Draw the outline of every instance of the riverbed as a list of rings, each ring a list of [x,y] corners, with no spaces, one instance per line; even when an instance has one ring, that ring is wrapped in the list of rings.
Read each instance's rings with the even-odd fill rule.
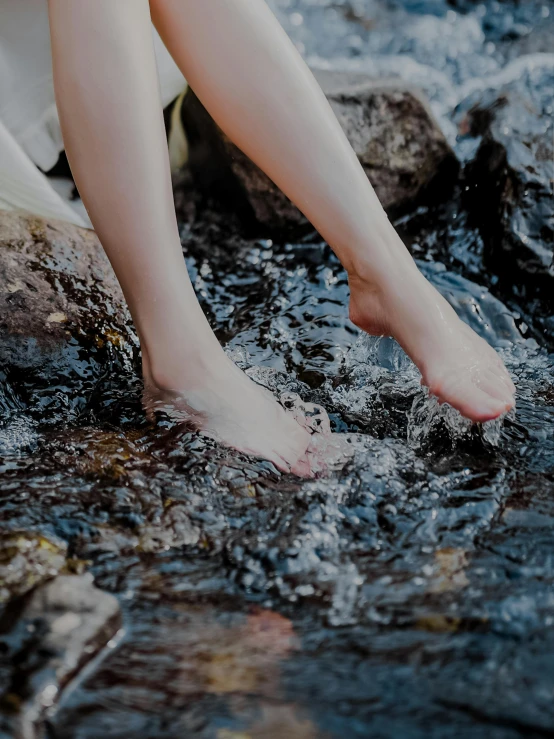
[[[285,402],[291,397],[322,405],[349,450],[318,478],[308,481],[278,472],[270,463],[245,457],[161,418],[155,425],[143,418],[135,346],[107,361],[100,381],[72,384],[21,389],[6,374],[0,384],[0,508],[4,531],[36,532],[61,549],[72,572],[92,572],[97,588],[117,596],[123,620],[103,651],[46,710],[34,730],[53,739],[309,738],[514,739],[550,736],[554,733],[554,406],[553,312],[544,290],[512,281],[487,253],[487,234],[476,215],[469,164],[480,146],[480,135],[460,131],[463,101],[485,89],[519,84],[544,97],[534,82],[554,60],[548,51],[554,11],[551,1],[473,3],[468,0],[273,0],[272,7],[312,67],[341,69],[410,82],[422,89],[462,168],[450,192],[423,200],[393,218],[422,269],[472,327],[499,349],[517,385],[517,409],[500,421],[475,428],[428,397],[412,364],[391,340],[365,337],[348,320],[348,283],[338,260],[314,232],[294,239],[246,236],[236,221],[203,200],[182,214],[181,239],[194,286],[219,337],[235,361]],[[2,676],[11,700],[2,707],[8,717],[16,696],[28,701],[41,658],[28,634],[20,633],[13,610],[4,619]]]

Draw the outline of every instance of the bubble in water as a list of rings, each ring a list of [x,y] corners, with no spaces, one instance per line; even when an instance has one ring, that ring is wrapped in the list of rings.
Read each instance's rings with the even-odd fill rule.
[[[27,452],[35,446],[39,436],[31,419],[23,416],[16,416],[0,429],[0,452],[5,455],[16,454],[22,452]]]

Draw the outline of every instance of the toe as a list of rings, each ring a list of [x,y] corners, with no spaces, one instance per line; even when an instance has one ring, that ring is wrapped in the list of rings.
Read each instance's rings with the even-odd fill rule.
[[[493,352],[493,361],[491,369],[495,374],[498,378],[502,380],[510,390],[512,394],[515,392],[516,388],[506,367],[500,356],[495,352]]]
[[[494,398],[503,402],[510,408],[515,404],[513,393],[503,377],[499,377],[494,371],[488,370],[480,375],[475,384],[482,390]]]
[[[305,454],[300,458],[291,466],[290,471],[294,474],[300,477],[306,478],[310,478],[314,476],[315,472],[312,468],[311,461],[308,455]]]
[[[267,455],[270,460],[278,470],[286,474],[291,473],[292,471],[292,467],[284,458],[277,455]]]
[[[472,387],[468,387],[464,394],[459,397],[459,409],[462,414],[471,420],[482,423],[497,418],[509,410],[511,406],[503,400],[500,400],[473,385]]]
[[[501,378],[506,384],[510,390],[513,396],[516,391],[516,387],[508,371],[502,362],[502,367]]]
[[[274,447],[272,451],[272,457],[277,456],[281,462],[274,462],[282,471],[291,472],[302,477],[308,477],[313,476],[307,453],[311,439],[311,435],[303,428],[291,419],[292,423],[286,427],[287,432],[282,434],[278,439],[274,439]]]
[[[464,323],[463,328],[465,334],[474,341],[476,340],[479,348],[479,352],[485,361],[488,359],[494,369],[506,382],[512,393],[515,393],[516,389],[509,372],[506,367],[504,362],[498,352],[481,337],[474,333],[472,329]]]
[[[468,378],[447,383],[438,397],[442,402],[446,402],[455,408],[464,416],[475,422],[484,422],[495,419],[507,411],[511,406],[507,401],[497,398],[480,388],[468,376]]]

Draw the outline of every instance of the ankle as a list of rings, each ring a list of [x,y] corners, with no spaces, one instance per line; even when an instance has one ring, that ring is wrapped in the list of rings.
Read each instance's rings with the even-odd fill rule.
[[[374,224],[372,229],[356,238],[351,238],[346,248],[341,250],[340,259],[348,274],[350,279],[362,284],[366,287],[385,292],[404,282],[410,282],[422,277],[410,252],[391,223],[387,219],[384,223],[379,220]]]
[[[190,339],[184,343],[182,339],[167,343],[149,344],[144,354],[143,363],[143,376],[145,385],[153,386],[158,390],[170,392],[179,392],[206,385],[213,378],[214,368],[221,364],[222,360],[225,356],[217,340],[207,342],[203,337],[197,340]]]
[[[357,274],[349,274],[350,297],[349,306],[349,318],[356,326],[371,335],[390,335],[390,326],[387,318],[386,299],[379,285],[366,277],[361,277]]]

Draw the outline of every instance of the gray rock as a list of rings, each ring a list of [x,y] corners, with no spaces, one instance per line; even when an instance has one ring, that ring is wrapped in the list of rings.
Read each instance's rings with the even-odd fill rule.
[[[518,284],[526,284],[533,290],[539,290],[550,304],[554,296],[554,209],[553,205],[554,163],[554,55],[538,55],[532,59],[512,63],[513,74],[505,73],[505,77],[511,80],[499,89],[487,89],[474,94],[460,104],[458,111],[458,122],[462,133],[482,137],[476,156],[468,166],[468,176],[473,185],[473,204],[485,242],[488,260],[495,272]]]
[[[67,547],[64,542],[47,538],[35,532],[18,531],[0,532],[0,604],[7,602],[12,597],[22,595],[46,580],[55,577],[65,564]]]
[[[365,75],[343,72],[317,71],[316,76],[384,207],[388,209],[398,209],[412,201],[441,173],[447,179],[457,170],[457,161],[426,104],[415,90],[398,81],[376,81]],[[191,90],[183,108],[184,123],[191,147],[189,163],[195,179],[200,185],[228,201],[245,220],[271,230],[293,230],[306,224],[305,218],[271,180],[244,154],[240,151],[216,125]]]
[[[0,211],[0,371],[21,377],[30,382],[34,378],[41,382],[58,378],[66,380],[71,376],[83,379],[94,375],[95,362],[99,367],[106,352],[128,353],[135,340],[122,294],[112,269],[94,232],[61,222],[45,220],[25,213]]]
[[[53,706],[64,686],[102,649],[121,627],[120,607],[116,598],[95,588],[90,574],[78,576],[60,576],[36,589],[22,608],[12,631],[1,638],[11,669],[11,680],[2,698],[3,707],[11,706],[12,716],[5,714],[1,730],[10,732],[15,739],[33,739],[41,736],[40,723],[49,709]]]
[[[183,506],[174,504],[169,505],[158,522],[146,524],[142,529],[140,540],[140,549],[145,552],[160,552],[175,548],[187,546],[195,546],[200,538],[200,531],[191,521]]]

